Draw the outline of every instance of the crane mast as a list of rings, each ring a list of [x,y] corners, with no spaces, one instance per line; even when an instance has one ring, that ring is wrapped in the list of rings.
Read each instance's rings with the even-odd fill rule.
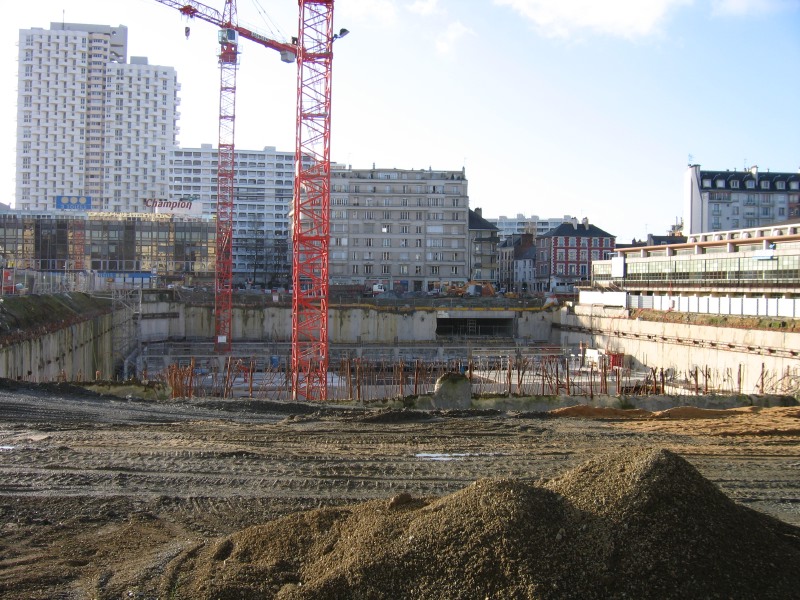
[[[295,163],[295,187],[293,197],[293,271],[292,356],[293,395],[295,399],[322,400],[327,399],[328,345],[328,305],[329,285],[328,272],[330,229],[330,140],[331,76],[333,33],[333,0],[299,0],[300,14],[298,52],[298,73],[297,124]]]
[[[298,0],[299,12],[298,38],[290,44],[275,41],[238,25],[235,0],[226,0],[223,13],[195,0],[155,0],[180,11],[187,17],[200,19],[219,27],[220,102],[215,297],[215,347],[218,352],[229,352],[231,348],[232,286],[232,245],[235,172],[234,160],[236,77],[238,62],[238,40],[240,36],[280,52],[283,62],[298,62],[296,129],[295,178],[292,211],[293,314],[292,319],[292,381],[294,399],[327,400],[328,343],[328,270],[330,231],[330,155],[332,42],[348,32],[333,33],[333,0]]]
[[[235,0],[226,0],[222,14],[213,8],[194,0],[155,0],[160,3],[176,9],[187,17],[201,19],[218,27],[220,80],[218,148],[215,261],[215,350],[219,353],[229,353],[232,346],[232,317],[233,223],[235,192],[235,134],[236,80],[238,65],[238,40],[240,36],[279,51],[284,62],[293,62],[296,54],[295,46],[275,41],[238,25]]]
[[[230,353],[232,342],[231,332],[232,312],[232,245],[234,202],[235,164],[235,133],[236,79],[238,64],[238,33],[233,29],[236,18],[236,8],[234,0],[226,0],[223,15],[222,27],[218,32],[220,48],[219,58],[220,74],[218,161],[218,182],[216,216],[215,319],[215,350],[219,353]]]

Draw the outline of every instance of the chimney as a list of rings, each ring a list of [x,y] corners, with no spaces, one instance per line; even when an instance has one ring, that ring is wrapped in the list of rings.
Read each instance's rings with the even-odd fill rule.
[[[477,217],[482,218],[482,208],[478,207],[477,206],[474,210],[474,214],[475,213]]]
[[[584,217],[581,222],[585,229],[588,230],[589,228],[589,222],[588,218]]]
[[[753,165],[752,167],[751,165],[750,171],[754,178],[755,178],[756,182],[758,182],[758,167],[757,165]]]

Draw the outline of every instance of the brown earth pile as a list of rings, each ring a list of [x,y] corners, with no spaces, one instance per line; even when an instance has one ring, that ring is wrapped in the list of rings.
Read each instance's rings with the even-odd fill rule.
[[[436,499],[416,499],[404,493],[391,499],[298,513],[218,539],[212,544],[195,546],[172,560],[164,576],[164,595],[173,598],[387,599],[408,598],[793,598],[800,588],[800,529],[733,503],[686,461],[670,451],[634,448],[587,462],[557,478],[534,485],[511,479],[483,479],[456,493]]]

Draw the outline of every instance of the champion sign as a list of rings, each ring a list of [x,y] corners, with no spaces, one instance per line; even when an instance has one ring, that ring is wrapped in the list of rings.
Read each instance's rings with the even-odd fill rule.
[[[175,200],[149,198],[144,200],[144,207],[151,209],[157,214],[166,214],[200,215],[202,208],[200,202],[190,198],[182,198]]]

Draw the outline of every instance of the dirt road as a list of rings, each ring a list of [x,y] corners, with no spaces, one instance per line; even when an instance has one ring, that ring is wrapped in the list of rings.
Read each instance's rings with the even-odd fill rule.
[[[358,409],[335,409],[245,401],[196,400],[189,402],[160,403],[104,397],[42,388],[8,389],[0,389],[0,595],[4,598],[152,598],[168,562],[192,545],[299,510],[392,497],[405,491],[415,497],[441,496],[463,488],[478,479],[503,476],[529,481],[551,478],[599,453],[640,445],[669,449],[683,456],[732,499],[791,524],[800,525],[800,408],[761,409],[718,415],[686,412],[660,418],[608,419],[516,413],[381,411]]]

